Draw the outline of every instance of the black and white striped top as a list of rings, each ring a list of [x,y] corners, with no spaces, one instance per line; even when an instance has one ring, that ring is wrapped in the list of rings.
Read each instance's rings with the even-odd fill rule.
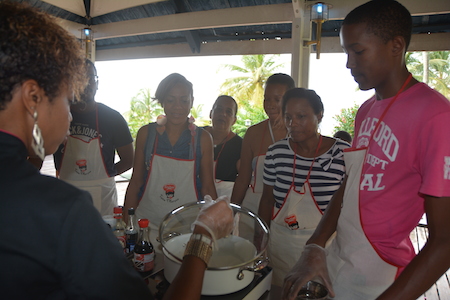
[[[343,149],[351,147],[348,143],[341,140],[338,138],[331,148],[325,153],[315,158],[309,180],[314,197],[321,210],[325,210],[332,196],[341,184],[345,173],[345,167],[343,153]],[[270,146],[267,152],[264,165],[264,183],[274,187],[275,206],[280,209],[292,183],[293,175],[294,152],[289,143],[288,139],[283,139]],[[308,172],[313,161],[313,158],[307,158],[296,155],[295,180],[295,190],[300,191],[306,179]]]

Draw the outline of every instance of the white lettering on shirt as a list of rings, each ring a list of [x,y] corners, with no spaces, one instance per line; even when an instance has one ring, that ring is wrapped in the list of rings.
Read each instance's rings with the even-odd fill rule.
[[[395,135],[387,124],[382,121],[379,126],[376,133],[374,134],[373,139],[381,148],[383,152],[390,161],[395,161],[399,148],[399,142]],[[362,141],[362,137],[366,136],[370,137],[375,129],[378,119],[376,118],[367,118],[361,123],[361,127],[358,134],[358,138]],[[360,143],[358,141],[358,146]]]
[[[381,169],[384,170],[389,161],[383,160],[371,154],[368,154],[365,162],[374,167],[379,164],[381,164]]]
[[[364,178],[361,183],[360,185],[360,189],[362,190],[373,191],[379,191],[385,189],[385,186],[381,186],[381,182],[384,175],[383,173],[378,173],[380,174],[376,174],[376,181],[374,184],[374,175],[372,174],[364,174]]]
[[[444,165],[444,179],[449,180],[450,180],[450,157],[446,156],[447,157],[444,157],[445,164]]]
[[[78,125],[74,125],[70,127],[70,135],[72,136],[76,136],[88,142],[92,139],[94,139],[98,136],[98,132],[94,129]]]

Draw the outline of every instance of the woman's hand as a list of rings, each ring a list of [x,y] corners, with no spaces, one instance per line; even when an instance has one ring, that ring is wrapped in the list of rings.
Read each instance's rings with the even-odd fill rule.
[[[325,286],[328,290],[331,298],[335,296],[329,276],[326,261],[326,253],[325,249],[316,244],[307,244],[305,247],[300,258],[285,278],[283,289],[283,300],[294,300],[297,296],[302,286],[303,286],[310,280],[315,277],[318,277],[322,279]]]
[[[202,207],[197,217],[196,221],[194,221],[193,225],[202,227],[207,230],[214,242],[215,241],[228,235],[231,233],[233,226],[233,212],[229,203],[230,199],[226,196],[221,196],[215,201],[208,195],[204,197],[206,203]]]

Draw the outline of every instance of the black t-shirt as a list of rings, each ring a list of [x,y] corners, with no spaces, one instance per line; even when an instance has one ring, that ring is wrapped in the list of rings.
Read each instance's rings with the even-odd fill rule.
[[[73,119],[70,126],[70,130],[71,136],[75,136],[87,142],[100,135],[101,149],[107,171],[110,177],[117,175],[117,172],[114,165],[115,150],[120,147],[130,144],[133,140],[130,133],[127,123],[121,114],[105,105],[98,102],[98,130],[97,132],[96,112],[95,110],[87,113],[72,113]],[[62,144],[54,155],[55,166],[57,170],[60,168],[64,147]]]
[[[42,175],[26,158],[28,154],[24,144],[16,137],[0,131],[0,204],[1,208],[0,213],[0,265],[2,269],[0,273],[1,299],[152,299],[149,289],[127,259],[116,238],[93,205],[90,194],[53,177]]]
[[[214,160],[217,160],[216,175],[214,176],[218,179],[225,181],[232,181],[234,182],[237,176],[238,172],[236,164],[240,158],[242,143],[242,138],[236,134],[235,136],[225,143],[214,146]]]

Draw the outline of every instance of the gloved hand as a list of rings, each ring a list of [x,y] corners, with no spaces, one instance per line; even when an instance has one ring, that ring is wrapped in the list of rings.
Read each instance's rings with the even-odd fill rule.
[[[330,298],[335,296],[329,276],[326,261],[326,250],[318,245],[316,244],[310,244],[305,246],[300,258],[284,279],[283,294],[282,299],[287,300],[294,300],[297,296],[302,286],[306,285],[307,282],[315,277],[319,277],[329,292]]]
[[[192,225],[192,230],[196,225],[205,228],[209,232],[214,243],[216,246],[216,240],[224,237],[230,234],[233,228],[233,212],[230,205],[230,199],[226,196],[221,196],[215,202],[209,195],[205,195],[204,199],[206,203],[202,207],[198,214],[196,219]]]

